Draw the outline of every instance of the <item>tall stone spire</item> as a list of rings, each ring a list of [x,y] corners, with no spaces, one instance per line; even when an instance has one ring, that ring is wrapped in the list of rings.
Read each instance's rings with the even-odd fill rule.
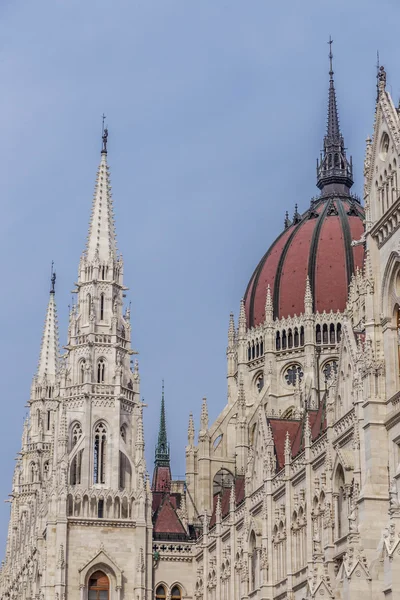
[[[332,45],[333,41],[330,37],[329,43],[330,47],[329,58],[330,62],[329,81],[328,114],[326,134],[324,138],[324,147],[319,162],[317,159],[317,186],[323,194],[330,194],[335,193],[348,194],[353,182],[352,160],[347,160],[343,137],[340,131],[335,89],[333,75],[334,75],[332,63],[333,56],[332,51]]]
[[[58,368],[59,341],[58,334],[58,326],[57,313],[55,299],[55,286],[56,276],[52,264],[51,279],[51,284],[50,295],[46,315],[43,333],[37,374],[37,378],[50,377],[55,378]]]
[[[109,171],[107,163],[107,149],[108,129],[104,129],[102,138],[103,142],[100,164],[98,169],[94,193],[89,230],[85,253],[88,262],[97,259],[101,262],[105,262],[111,259],[115,260],[117,254],[116,235],[115,231],[113,207]]]
[[[170,458],[169,447],[167,439],[165,409],[164,386],[164,380],[162,383],[162,396],[161,400],[160,421],[158,437],[158,442],[156,447],[155,456],[155,466],[170,466]]]

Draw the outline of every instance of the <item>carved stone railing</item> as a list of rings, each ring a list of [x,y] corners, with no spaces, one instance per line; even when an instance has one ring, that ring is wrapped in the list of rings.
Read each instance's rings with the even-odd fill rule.
[[[335,437],[338,437],[346,432],[352,428],[355,422],[356,418],[355,413],[355,409],[353,408],[349,411],[335,423],[334,428],[334,433]]]
[[[291,465],[291,474],[294,475],[300,471],[305,465],[305,453],[304,451],[299,454],[296,457],[292,462]]]
[[[311,450],[312,458],[315,459],[325,451],[327,446],[327,434],[325,433],[311,446]]]

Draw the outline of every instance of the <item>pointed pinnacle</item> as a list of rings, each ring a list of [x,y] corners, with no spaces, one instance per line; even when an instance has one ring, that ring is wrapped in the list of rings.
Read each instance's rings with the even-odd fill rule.
[[[37,377],[43,377],[45,376],[54,378],[57,374],[58,368],[59,344],[58,329],[57,312],[54,292],[50,292],[50,296],[48,304],[43,332],[39,361],[37,372]]]
[[[241,333],[245,333],[246,331],[246,324],[245,305],[244,300],[242,297],[240,304],[239,324],[239,332]]]
[[[232,312],[231,311],[229,320],[228,337],[228,346],[231,347],[234,345],[235,337],[235,329],[234,316]]]
[[[311,430],[308,411],[305,416],[304,433],[304,438],[305,446],[310,446],[311,440]]]
[[[267,288],[266,300],[265,309],[265,318],[267,322],[272,322],[273,320],[273,306],[271,292],[270,286],[268,283]]]
[[[201,418],[201,430],[203,431],[207,431],[208,429],[208,416],[207,399],[204,397],[202,401]]]
[[[193,415],[191,412],[189,416],[188,433],[188,442],[189,446],[193,446],[195,437],[195,429],[194,424]]]
[[[285,463],[290,462],[291,454],[291,446],[289,432],[287,431],[286,433],[284,450],[285,456]]]
[[[311,314],[312,313],[313,305],[313,301],[311,287],[309,277],[308,275],[306,279],[306,284],[304,302],[305,313],[307,314]]]

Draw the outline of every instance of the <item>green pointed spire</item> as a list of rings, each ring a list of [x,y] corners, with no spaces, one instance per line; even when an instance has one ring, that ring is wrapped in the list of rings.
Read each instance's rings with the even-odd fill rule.
[[[170,458],[169,445],[167,439],[166,423],[165,410],[164,387],[164,379],[162,385],[161,411],[160,414],[160,423],[158,437],[158,442],[156,447],[155,456],[155,466],[170,466]]]

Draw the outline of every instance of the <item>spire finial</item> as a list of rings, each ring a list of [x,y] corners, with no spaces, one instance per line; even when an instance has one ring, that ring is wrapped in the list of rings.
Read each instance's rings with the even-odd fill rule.
[[[333,41],[331,37],[331,35],[328,42],[328,43],[330,47],[329,57],[330,61],[330,69],[329,73],[330,77],[330,81],[334,82],[333,81],[333,77],[334,73],[333,68],[333,58],[332,47]]]
[[[56,277],[56,273],[54,270],[54,261],[52,261],[51,266],[51,287],[50,292],[51,294],[55,294],[55,287]]]
[[[166,426],[165,409],[164,386],[164,380],[162,380],[162,395],[161,399],[160,422],[158,438],[158,442],[156,447],[155,458],[155,462],[156,466],[169,466],[170,457],[167,436]]]
[[[332,45],[333,41],[331,36],[328,43],[330,48],[329,57],[330,64],[329,77],[329,88],[328,109],[327,130],[324,138],[323,151],[321,158],[317,163],[317,186],[321,191],[323,195],[335,193],[337,194],[348,195],[353,182],[352,162],[347,160],[343,136],[340,131],[335,89],[333,75],[333,62]]]
[[[103,112],[102,119],[102,153],[108,154],[107,153],[107,147],[108,133],[108,129],[105,125],[105,121],[106,117],[104,113]]]

